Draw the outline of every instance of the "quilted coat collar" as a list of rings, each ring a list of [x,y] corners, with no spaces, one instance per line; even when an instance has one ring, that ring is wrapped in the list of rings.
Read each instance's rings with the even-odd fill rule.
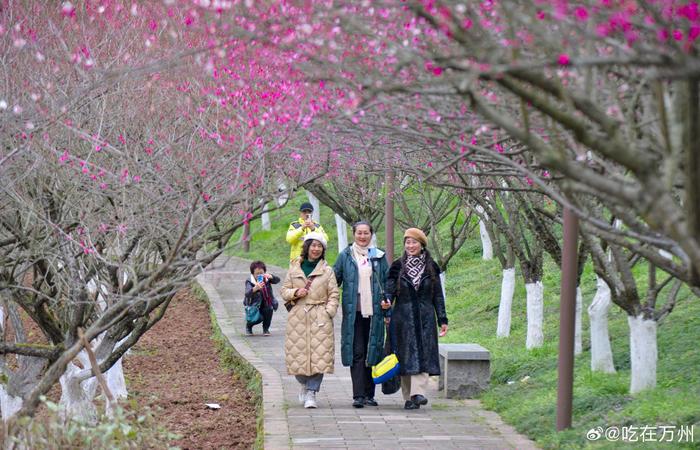
[[[291,263],[290,271],[294,277],[301,277],[306,278],[301,267],[302,260],[300,256]],[[323,275],[325,271],[328,266],[326,260],[320,260],[317,265],[315,269],[309,274],[309,277],[318,276]]]

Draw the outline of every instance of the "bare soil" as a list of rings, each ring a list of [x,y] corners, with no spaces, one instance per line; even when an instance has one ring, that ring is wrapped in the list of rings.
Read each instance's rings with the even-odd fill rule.
[[[208,305],[195,297],[188,288],[175,295],[163,319],[144,335],[124,360],[124,370],[130,395],[141,405],[149,406],[154,412],[155,419],[171,432],[179,434],[182,438],[170,443],[184,449],[252,449],[256,436],[256,415],[252,398],[242,381],[236,378],[231,370],[223,368],[213,340]],[[212,411],[205,403],[218,403],[222,409]]]

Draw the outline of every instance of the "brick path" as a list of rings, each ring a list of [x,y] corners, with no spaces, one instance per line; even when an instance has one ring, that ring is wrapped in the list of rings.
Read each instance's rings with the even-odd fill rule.
[[[385,449],[528,449],[537,447],[532,442],[501,421],[497,414],[483,409],[477,400],[453,400],[442,398],[437,391],[437,383],[433,382],[427,396],[431,402],[419,410],[405,411],[400,393],[386,397],[377,389],[378,407],[352,408],[352,393],[349,369],[341,365],[339,351],[340,309],[335,321],[336,350],[335,374],[325,376],[321,389],[317,396],[319,409],[304,409],[297,401],[298,385],[293,376],[287,375],[284,362],[284,332],[287,313],[282,305],[275,314],[271,326],[272,336],[264,337],[260,325],[254,326],[255,336],[244,336],[243,300],[244,281],[249,275],[249,262],[238,258],[230,258],[217,264],[197,279],[207,293],[221,329],[239,354],[251,362],[262,375],[265,442],[265,449]],[[285,269],[268,266],[268,271],[284,279]]]

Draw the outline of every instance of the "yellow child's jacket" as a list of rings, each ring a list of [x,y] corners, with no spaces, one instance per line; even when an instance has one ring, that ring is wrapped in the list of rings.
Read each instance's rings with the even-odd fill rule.
[[[300,256],[303,246],[304,236],[312,231],[307,228],[303,228],[304,218],[299,218],[298,220],[291,223],[286,234],[286,241],[291,245],[290,254],[290,261]],[[315,229],[314,231],[321,233],[328,243],[328,235],[319,223],[314,222]]]

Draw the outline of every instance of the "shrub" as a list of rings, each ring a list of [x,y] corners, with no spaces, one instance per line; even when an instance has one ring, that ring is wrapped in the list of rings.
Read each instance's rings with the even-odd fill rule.
[[[168,442],[180,437],[169,432],[163,427],[156,423],[150,410],[136,411],[117,406],[111,416],[103,415],[97,418],[97,423],[90,423],[61,417],[59,405],[43,397],[42,401],[49,413],[41,417],[23,417],[18,420],[17,429],[9,439],[16,449],[84,449],[100,450],[115,449],[178,448],[169,446]]]

